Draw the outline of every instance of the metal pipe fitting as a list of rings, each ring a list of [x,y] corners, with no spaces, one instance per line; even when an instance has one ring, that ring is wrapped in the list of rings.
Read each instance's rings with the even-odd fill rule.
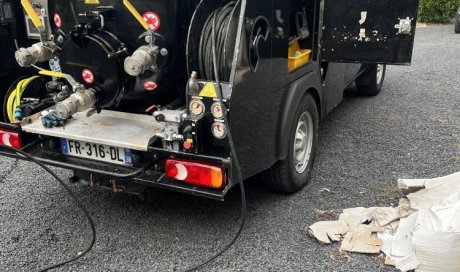
[[[69,97],[61,102],[57,103],[55,111],[56,111],[59,117],[65,120],[69,119],[73,115],[78,112],[82,112],[89,109],[93,108],[97,101],[97,99],[95,91],[91,89],[80,89]]]
[[[31,47],[25,48],[19,48],[15,53],[15,57],[18,64],[22,67],[29,67],[39,62],[44,62],[49,60],[53,58],[56,52],[59,48],[54,42],[48,41],[50,42],[41,42],[33,44]]]
[[[134,52],[132,56],[126,58],[124,62],[124,69],[126,73],[134,77],[136,77],[143,73],[148,69],[156,65],[157,56],[159,52],[159,48],[155,46],[155,47],[144,45],[139,48]]]

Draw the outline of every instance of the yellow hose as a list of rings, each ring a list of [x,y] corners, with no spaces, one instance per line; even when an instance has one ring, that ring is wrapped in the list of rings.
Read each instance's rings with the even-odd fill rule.
[[[7,110],[8,118],[10,122],[14,122],[14,106],[17,95],[17,91],[18,89],[22,84],[25,80],[21,80],[16,86],[15,90],[12,92],[8,98],[7,106]]]
[[[14,91],[9,95],[7,103],[7,111],[8,117],[11,123],[15,121],[15,111],[18,106],[20,106],[21,101],[21,97],[26,88],[28,87],[31,82],[40,77],[38,76],[34,76],[29,78],[21,80],[17,85]]]
[[[14,115],[11,115],[12,111],[12,110],[14,106],[13,106],[15,102],[17,90],[19,86],[24,80],[21,80],[16,86],[15,90],[9,95],[7,103],[7,112],[9,121],[12,122],[14,121]]]

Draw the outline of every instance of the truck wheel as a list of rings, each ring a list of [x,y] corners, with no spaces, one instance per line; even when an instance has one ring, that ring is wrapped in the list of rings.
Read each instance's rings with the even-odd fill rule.
[[[315,101],[311,94],[307,93],[300,102],[295,114],[294,121],[289,133],[289,149],[287,158],[277,162],[274,166],[263,173],[264,182],[269,189],[279,192],[286,193],[294,193],[301,189],[309,182],[315,156],[318,139],[319,117],[317,106]]]
[[[358,93],[367,96],[376,96],[381,92],[385,76],[386,69],[386,65],[379,64],[377,65],[368,66],[365,72],[360,76],[356,80],[356,84]]]
[[[458,21],[455,23],[455,25],[454,29],[455,33],[460,33],[460,21],[456,20]]]

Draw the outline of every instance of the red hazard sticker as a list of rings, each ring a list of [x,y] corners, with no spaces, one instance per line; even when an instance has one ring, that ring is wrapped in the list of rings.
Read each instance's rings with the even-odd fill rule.
[[[147,91],[153,91],[158,88],[158,86],[156,82],[152,81],[146,81],[144,84],[144,89]]]
[[[84,81],[88,84],[90,84],[94,83],[95,78],[93,73],[92,71],[88,69],[84,69],[82,72],[82,77]]]
[[[155,31],[159,29],[161,24],[161,21],[159,16],[157,13],[150,11],[145,13],[144,12],[143,17],[144,21],[148,24],[153,31]]]
[[[61,28],[62,24],[62,21],[60,15],[57,13],[55,13],[53,17],[55,26],[58,28]]]

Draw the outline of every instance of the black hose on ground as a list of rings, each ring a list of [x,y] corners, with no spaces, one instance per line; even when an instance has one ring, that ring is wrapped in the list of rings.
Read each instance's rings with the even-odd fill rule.
[[[39,270],[39,272],[44,272],[64,265],[77,260],[87,254],[91,250],[95,243],[96,239],[96,231],[94,222],[90,214],[86,208],[64,180],[63,180],[47,166],[42,163],[29,154],[21,150],[18,150],[8,146],[0,145],[0,148],[8,150],[9,152],[14,153],[27,159],[37,164],[57,180],[64,188],[72,199],[76,202],[77,206],[81,209],[86,217],[91,228],[92,234],[91,242],[87,245],[86,249],[77,255],[69,258],[60,262],[48,266]]]

